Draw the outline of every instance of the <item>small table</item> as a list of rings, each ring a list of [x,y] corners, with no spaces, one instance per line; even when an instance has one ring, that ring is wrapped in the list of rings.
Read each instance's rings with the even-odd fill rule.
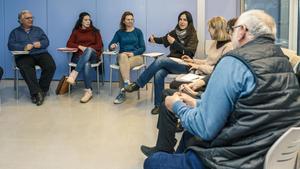
[[[115,56],[119,53],[116,51],[111,51],[107,50],[103,52],[103,55],[108,55],[109,57],[109,63],[111,66],[111,56]],[[114,63],[114,65],[115,65],[115,64]]]
[[[155,58],[155,59],[160,56],[163,56],[164,54],[165,53],[154,52],[150,52],[152,53],[147,53],[141,54],[146,57]]]
[[[14,55],[25,55],[29,54],[29,51],[12,51],[10,52]]]

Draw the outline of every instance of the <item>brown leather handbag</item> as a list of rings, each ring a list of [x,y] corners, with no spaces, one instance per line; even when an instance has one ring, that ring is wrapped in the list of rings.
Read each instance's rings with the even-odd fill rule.
[[[68,92],[69,90],[69,84],[67,82],[67,77],[64,75],[63,75],[59,82],[57,87],[56,90],[56,94],[58,95],[62,95]]]

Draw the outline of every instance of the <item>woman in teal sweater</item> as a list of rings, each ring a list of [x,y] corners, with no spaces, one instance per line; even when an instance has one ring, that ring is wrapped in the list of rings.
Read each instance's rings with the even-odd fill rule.
[[[118,65],[119,63],[120,69],[120,86],[121,88],[127,86],[130,82],[130,69],[136,66],[143,64],[143,59],[141,55],[145,50],[145,44],[142,31],[134,26],[134,17],[132,13],[132,12],[128,11],[124,12],[121,18],[120,24],[120,28],[115,34],[112,40],[109,45],[109,49],[112,50],[116,50],[119,45]],[[125,92],[121,91],[114,101],[115,104],[119,104],[125,102],[126,98]]]

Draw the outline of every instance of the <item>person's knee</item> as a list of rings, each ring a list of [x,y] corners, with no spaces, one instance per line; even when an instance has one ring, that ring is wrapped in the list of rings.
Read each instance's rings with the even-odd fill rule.
[[[163,64],[167,62],[169,58],[164,56],[160,57],[159,58],[155,60],[155,63],[159,65]]]
[[[21,70],[26,70],[27,71],[36,69],[35,68],[35,66],[27,64],[17,64],[17,67]]]
[[[144,169],[155,169],[153,164],[155,161],[151,158],[152,156],[148,158],[144,161]]]
[[[49,62],[44,68],[46,70],[50,72],[55,72],[56,68],[56,64],[54,62],[53,60],[53,62]]]
[[[160,160],[163,153],[162,152],[158,152],[156,153],[155,153],[149,157],[144,161],[144,169],[160,169],[159,164],[164,162]]]
[[[158,81],[162,80],[167,76],[167,72],[166,74],[165,70],[162,69],[160,70],[159,71],[155,73],[154,78],[155,78],[155,82],[156,82],[160,83]]]
[[[89,47],[88,46],[85,50],[86,53],[91,54],[93,52],[93,48]]]
[[[120,53],[118,57],[119,62],[121,62],[127,60],[128,60],[128,56],[126,54],[122,53]]]

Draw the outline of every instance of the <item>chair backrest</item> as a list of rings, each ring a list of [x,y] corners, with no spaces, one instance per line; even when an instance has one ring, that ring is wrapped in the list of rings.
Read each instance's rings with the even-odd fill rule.
[[[266,156],[264,164],[264,169],[296,169],[297,156],[300,150],[300,127],[292,127],[283,134],[272,146],[269,150]]]

